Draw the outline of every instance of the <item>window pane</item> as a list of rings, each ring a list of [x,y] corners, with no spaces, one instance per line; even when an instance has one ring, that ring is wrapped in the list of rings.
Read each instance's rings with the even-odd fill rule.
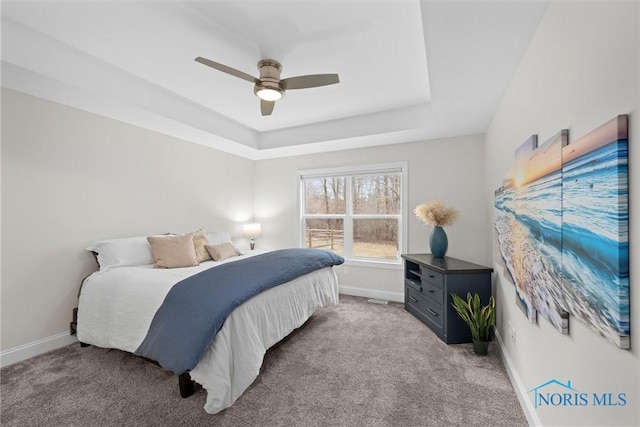
[[[388,259],[398,259],[398,221],[395,219],[353,219],[353,255],[357,257]]]
[[[341,177],[333,178],[313,178],[304,180],[305,190],[305,214],[345,214],[345,178]]]
[[[305,240],[305,246],[309,248],[319,248],[328,249],[342,255],[344,252],[344,223],[342,219],[306,219]]]
[[[400,214],[400,174],[385,174],[382,175],[356,176],[352,178],[353,192],[353,212],[356,214]]]

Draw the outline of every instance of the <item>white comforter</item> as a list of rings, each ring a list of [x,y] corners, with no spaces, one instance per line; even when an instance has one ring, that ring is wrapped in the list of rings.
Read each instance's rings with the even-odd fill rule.
[[[328,267],[275,287],[247,301],[232,312],[197,366],[190,374],[192,379],[203,386],[208,392],[205,409],[208,413],[216,413],[232,405],[258,376],[266,350],[303,324],[319,308],[338,303],[338,283],[333,269]],[[120,267],[94,273],[83,283],[78,312],[78,339],[82,342],[105,348],[115,348],[133,353],[144,339],[156,311],[173,285],[191,275],[222,263],[210,261],[195,267],[175,269],[155,269],[150,266]],[[243,256],[223,261],[229,263],[247,256]]]

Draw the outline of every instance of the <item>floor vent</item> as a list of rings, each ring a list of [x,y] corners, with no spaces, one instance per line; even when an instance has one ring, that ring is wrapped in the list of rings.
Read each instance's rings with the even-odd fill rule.
[[[371,303],[383,305],[387,305],[388,303],[389,302],[385,300],[373,299],[368,299],[368,302]]]

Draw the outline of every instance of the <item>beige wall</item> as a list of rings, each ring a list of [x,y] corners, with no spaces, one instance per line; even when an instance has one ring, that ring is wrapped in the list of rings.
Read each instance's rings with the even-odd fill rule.
[[[77,294],[81,279],[95,269],[94,258],[82,248],[100,239],[170,232],[188,232],[204,226],[208,230],[227,230],[240,237],[240,224],[251,218],[253,207],[253,162],[248,160],[9,90],[2,90],[2,194],[1,349],[6,350],[68,331],[72,308],[77,306]]]
[[[484,155],[483,136],[469,136],[384,146],[260,161],[255,165],[255,216],[263,224],[263,236],[257,244],[264,247],[278,247],[298,245],[298,207],[297,172],[301,170],[398,162],[408,161],[408,253],[429,252],[427,240],[430,229],[416,220],[412,210],[421,202],[434,198],[440,198],[460,210],[459,220],[447,229],[449,248],[447,255],[486,265],[491,262],[491,255],[487,250],[487,240],[491,234],[487,227],[487,219],[482,208],[485,202],[483,160]],[[378,268],[343,267],[338,269],[341,286],[356,289],[375,290],[382,296],[403,298],[403,280],[401,271]]]
[[[575,390],[589,394],[590,401],[593,393],[627,393],[627,406],[540,407],[532,412],[543,425],[640,425],[640,263],[640,170],[639,51],[639,3],[635,1],[596,2],[552,2],[486,134],[486,174],[485,205],[491,225],[493,212],[493,190],[501,185],[502,175],[513,159],[514,150],[532,134],[538,134],[542,143],[561,129],[569,128],[569,143],[619,114],[630,114],[629,141],[630,196],[631,314],[631,350],[621,350],[597,335],[579,321],[570,318],[570,336],[562,336],[542,317],[536,325],[529,324],[514,302],[515,294],[514,287],[498,274],[495,289],[498,305],[498,329],[505,342],[507,354],[520,381],[521,392],[531,401],[529,390],[552,379],[564,382],[570,379]],[[510,323],[516,330],[516,342],[510,341],[507,329]]]
[[[433,198],[442,198],[462,211],[459,221],[447,229],[451,245],[448,255],[486,264],[492,259],[485,249],[488,232],[481,208],[483,201],[483,139],[480,135],[254,162],[10,90],[2,90],[2,228],[1,350],[4,351],[66,333],[72,310],[77,304],[77,291],[82,278],[95,269],[94,258],[82,248],[100,239],[170,232],[186,232],[201,227],[211,230],[230,230],[242,246],[241,224],[255,216],[263,225],[263,236],[257,240],[258,249],[297,246],[298,203],[297,171],[303,169],[408,161],[409,225],[408,252],[426,252],[429,229],[415,219],[412,210],[418,203]],[[403,298],[401,269],[348,268],[338,271],[344,288],[358,289],[376,296],[399,300]]]

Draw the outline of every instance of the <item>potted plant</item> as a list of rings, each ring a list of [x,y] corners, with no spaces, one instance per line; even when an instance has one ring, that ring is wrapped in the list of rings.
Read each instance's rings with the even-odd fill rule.
[[[490,297],[487,305],[481,306],[480,298],[477,293],[473,296],[468,292],[466,301],[456,294],[452,293],[452,305],[460,316],[470,328],[473,340],[473,344],[474,352],[479,355],[487,355],[491,328],[495,323],[495,300],[493,296]]]

